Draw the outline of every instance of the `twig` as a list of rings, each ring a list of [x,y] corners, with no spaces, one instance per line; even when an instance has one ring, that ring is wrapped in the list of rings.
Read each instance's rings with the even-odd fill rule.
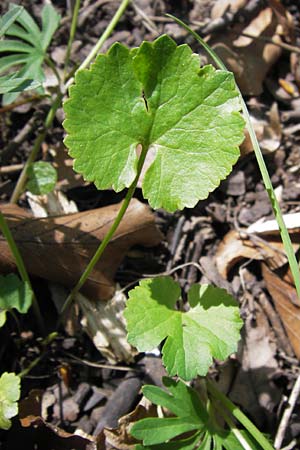
[[[88,67],[90,63],[95,57],[98,53],[104,43],[110,35],[119,21],[121,17],[125,11],[131,0],[122,0],[121,4],[110,22],[104,32],[91,51],[79,67],[77,71],[82,70]],[[70,78],[65,87],[66,89],[72,85],[74,81],[74,78]]]
[[[247,33],[241,32],[243,33],[237,33],[242,36],[248,37],[254,40],[259,40],[272,44],[290,52],[294,52],[295,53],[300,54],[300,48],[297,47],[283,42],[277,42],[273,40],[274,39],[266,36],[257,36],[250,34],[252,33]]]
[[[19,106],[32,102],[36,102],[47,96],[48,95],[34,95],[29,97],[28,97],[12,103],[8,105],[4,105],[4,106],[0,108],[0,114],[11,111],[12,110]]]
[[[290,418],[294,408],[297,400],[300,393],[300,373],[297,378],[288,400],[288,403],[282,417],[275,437],[274,446],[275,449],[278,450],[280,449],[283,441],[288,424]]]
[[[300,120],[300,110],[298,109],[296,110],[284,111],[282,114],[282,120],[283,122],[287,122],[291,120]]]
[[[13,173],[21,171],[23,169],[24,165],[23,163],[19,164],[16,164],[5,166],[0,167],[0,175],[10,174]]]
[[[286,335],[278,315],[271,304],[264,292],[259,295],[259,302],[266,316],[271,323],[276,336],[278,340],[278,344],[282,351],[284,351],[287,355],[293,357],[294,353],[290,343]]]
[[[180,270],[186,267],[194,266],[201,274],[203,273],[203,269],[200,264],[193,261],[190,262],[188,262],[178,265],[171,269],[166,271],[155,274],[142,274],[140,278],[129,283],[118,292],[124,293],[122,292],[124,292],[130,287],[137,283],[141,278],[154,278],[162,276],[166,276],[170,275],[178,270]]]
[[[8,145],[1,152],[1,164],[8,161],[11,157],[11,156],[19,146],[29,135],[33,130],[36,125],[37,120],[34,114],[27,122],[25,126],[20,130],[14,138],[12,138]]]
[[[286,446],[281,448],[281,450],[294,450],[296,447],[297,441],[298,440],[294,439]]]
[[[257,14],[259,10],[263,7],[264,1],[262,0],[250,0],[245,6],[234,13],[227,9],[222,17],[212,20],[200,30],[202,34],[207,35],[215,32],[219,32],[234,22],[240,22],[241,18],[246,22],[248,21]]]
[[[82,27],[87,19],[93,16],[98,8],[103,5],[107,3],[109,3],[114,1],[116,0],[96,0],[95,2],[90,5],[86,7],[81,8],[79,13],[78,24],[79,27]]]
[[[71,359],[70,363],[74,363],[76,362],[79,364],[85,365],[90,367],[108,369],[119,371],[124,371],[128,372],[130,371],[139,372],[139,370],[130,367],[114,365],[110,364],[104,364],[98,363],[84,359],[78,357],[67,352],[64,352],[65,355]]]
[[[185,219],[184,215],[181,215],[176,225],[172,239],[170,250],[171,257],[169,261],[168,262],[166,270],[169,271],[171,268],[177,247],[179,242],[182,230],[183,225],[185,221]]]
[[[155,24],[145,12],[133,1],[132,0],[132,5],[137,15],[139,15],[142,19],[142,21],[146,29],[152,33],[156,34],[155,35],[159,34],[159,32]]]

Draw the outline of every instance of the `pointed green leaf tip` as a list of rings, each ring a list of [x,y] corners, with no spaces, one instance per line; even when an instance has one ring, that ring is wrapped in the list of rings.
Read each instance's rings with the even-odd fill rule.
[[[242,142],[244,122],[239,112],[240,105],[232,74],[225,71],[216,70],[211,66],[199,67],[199,57],[186,45],[178,45],[170,38],[164,34],[152,43],[143,42],[139,48],[131,50],[118,43],[114,44],[107,54],[98,56],[90,70],[79,71],[75,79],[75,85],[70,88],[70,98],[64,105],[66,116],[64,126],[68,134],[65,140],[71,156],[75,158],[74,168],[101,190],[112,186],[117,192],[129,186],[135,178],[138,158],[136,149],[138,144],[154,151],[156,157],[146,173],[142,185],[143,193],[153,208],[162,207],[169,211],[194,206],[198,200],[206,198],[230,172],[239,155],[238,145]]]
[[[180,295],[180,286],[169,277],[159,277],[141,281],[138,287],[130,291],[125,314],[128,333],[128,341],[140,351],[149,351],[155,348],[166,338],[163,348],[163,361],[170,376],[177,375],[186,380],[190,380],[198,375],[205,376],[212,362],[212,358],[224,360],[237,349],[237,343],[240,337],[240,330],[243,324],[239,314],[238,304],[225,290],[208,285],[193,285],[188,294],[190,308],[189,312],[181,312],[174,309]]]
[[[14,417],[18,412],[18,407],[17,402],[20,397],[20,377],[12,373],[8,373],[6,372],[1,375],[0,380],[0,429],[6,430],[10,428],[11,424],[10,418]]]

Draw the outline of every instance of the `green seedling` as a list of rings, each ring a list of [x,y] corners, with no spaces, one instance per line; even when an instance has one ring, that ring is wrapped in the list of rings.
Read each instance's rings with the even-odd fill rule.
[[[159,277],[141,281],[138,287],[130,291],[125,314],[127,321],[128,341],[140,351],[148,351],[152,350],[165,340],[163,348],[163,361],[169,374],[179,376],[185,380],[190,380],[198,375],[205,376],[212,363],[212,357],[222,360],[226,359],[229,355],[237,350],[237,343],[240,337],[240,330],[243,324],[240,318],[238,304],[225,290],[208,285],[202,285],[196,284],[192,286],[188,294],[188,299],[190,308],[188,312],[182,312],[174,309],[180,297],[180,286],[169,277]]]
[[[3,103],[6,104],[10,103],[18,97],[19,93],[23,91],[22,87],[33,87],[42,93],[43,89],[41,85],[45,79],[45,75],[42,66],[47,56],[47,49],[50,43],[54,33],[58,27],[60,20],[60,16],[51,5],[45,5],[42,11],[42,25],[41,29],[26,10],[14,4],[10,4],[10,11],[3,16],[1,24],[1,33],[7,38],[0,41],[0,53],[6,53],[0,59],[0,74],[3,74],[12,68],[21,66],[21,68],[7,79],[1,77],[0,82],[2,87],[2,91],[6,91],[3,96]],[[8,37],[13,37],[18,39],[9,39]],[[23,80],[17,83],[17,79]],[[7,90],[11,84],[11,90]]]
[[[152,154],[142,181],[143,194],[153,208],[164,208],[169,211],[195,206],[198,200],[206,198],[230,172],[239,155],[238,145],[243,141],[244,121],[240,113],[241,103],[232,73],[209,66],[200,67],[199,57],[186,45],[177,46],[173,40],[164,35],[152,42],[143,42],[140,47],[132,50],[118,43],[114,44],[106,55],[99,55],[89,70],[78,71],[68,99],[64,106],[66,117],[64,124],[67,134],[65,141],[74,160],[74,168],[100,189],[111,187],[117,191],[128,188],[125,199],[115,221],[65,303],[64,311],[84,283],[114,234],[125,213],[133,195],[147,157]],[[213,357],[223,359],[236,350],[241,322],[235,300],[223,290],[207,286],[193,285],[188,296],[190,310],[183,312],[175,309],[175,304],[180,296],[180,287],[168,277],[144,281],[130,293],[126,314],[129,341],[141,350],[150,350],[166,339],[163,348],[163,360],[170,375],[178,375],[186,380],[207,373]],[[214,404],[222,403],[221,414],[230,429],[226,431],[210,424],[212,414],[195,398],[196,394],[181,381],[177,383],[171,380],[168,385],[175,402],[165,402],[167,394],[146,386],[144,392],[155,403],[167,407],[178,417],[174,419],[146,419],[133,426],[132,434],[153,449],[200,449],[243,448],[247,450],[261,448],[268,450],[272,448],[268,441],[244,415],[214,388],[212,396]],[[234,425],[233,417],[240,421],[254,438],[253,444],[245,431],[240,430]],[[175,442],[171,440],[186,432],[195,433]]]
[[[131,430],[131,434],[137,439],[142,440],[144,445],[137,446],[137,450],[141,450],[147,448],[154,450],[188,450],[199,449],[208,450],[212,449],[241,450],[245,448],[236,437],[234,431],[230,430],[225,430],[218,421],[218,413],[209,407],[209,401],[204,402],[200,397],[196,390],[188,386],[182,381],[175,381],[164,376],[163,383],[167,389],[164,390],[156,386],[144,386],[143,391],[144,396],[153,403],[169,410],[173,415],[172,417],[156,418],[149,418],[143,419],[134,424]],[[242,432],[241,435],[244,443],[254,450],[261,450],[262,448],[254,442],[246,432]],[[179,437],[189,432],[188,437]]]
[[[18,405],[17,403],[20,397],[20,377],[13,373],[8,373],[6,372],[1,375],[0,380],[0,429],[6,430],[10,428],[11,424],[11,418],[17,415],[18,411]]]

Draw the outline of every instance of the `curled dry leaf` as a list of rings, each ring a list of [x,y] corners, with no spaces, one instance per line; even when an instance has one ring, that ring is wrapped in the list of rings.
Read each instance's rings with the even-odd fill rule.
[[[228,9],[231,13],[235,14],[242,8],[246,5],[247,1],[248,0],[217,0],[215,4],[213,5],[211,13],[211,19],[214,20],[218,19],[224,15]]]
[[[213,37],[209,42],[230,70],[234,72],[238,84],[241,90],[244,95],[258,95],[262,93],[263,89],[263,82],[268,72],[281,55],[282,51],[280,47],[264,40],[266,38],[273,40],[276,43],[282,43],[281,36],[290,36],[292,32],[292,27],[290,23],[288,27],[283,28],[282,23],[289,23],[284,9],[274,11],[274,8],[269,7],[262,10],[245,28],[243,24],[238,23],[234,25],[231,32],[221,37]],[[249,76],[249,73],[255,74],[255,76]]]
[[[117,290],[114,296],[109,302],[102,302],[94,303],[79,293],[75,298],[80,307],[83,313],[83,318],[81,322],[85,330],[92,340],[97,349],[107,358],[109,362],[113,364],[120,361],[132,362],[137,352],[127,341],[127,333],[123,313],[126,302],[126,296]]]
[[[247,232],[252,234],[257,233],[261,235],[268,235],[272,234],[274,236],[278,236],[279,228],[278,224],[276,220],[269,220],[263,221],[259,220],[248,227]],[[292,231],[295,239],[300,232],[300,213],[298,212],[296,213],[284,214],[283,217],[286,226],[291,233]]]
[[[299,335],[300,323],[300,311],[299,300],[297,296],[296,290],[291,280],[291,275],[289,271],[283,275],[281,271],[277,273],[269,269],[266,264],[262,264],[262,273],[268,290],[271,295],[277,311],[280,317],[285,329],[293,349],[298,359],[300,359],[300,339]]]
[[[75,434],[71,434],[61,429],[46,422],[42,417],[42,402],[44,394],[42,390],[35,389],[30,392],[28,397],[22,400],[19,405],[19,415],[21,426],[13,430],[12,436],[8,439],[10,443],[9,448],[36,448],[36,446],[45,450],[55,449],[56,450],[66,450],[70,449],[83,450],[96,450],[96,444],[92,438],[85,438]]]
[[[279,236],[279,232],[275,235],[265,235],[262,237],[252,234],[243,234],[232,229],[223,239],[218,248],[216,255],[216,264],[219,272],[226,280],[231,270],[236,264],[244,259],[251,259],[264,261],[268,264],[270,268],[277,268],[286,263],[287,259],[284,252],[282,243]],[[294,249],[297,249],[300,236],[294,235]]]
[[[292,347],[297,357],[300,359],[300,340],[299,336],[300,320],[300,304],[290,271],[286,269],[287,260],[281,240],[279,236],[278,226],[274,219],[263,223],[256,223],[250,226],[244,236],[233,230],[228,233],[220,244],[217,251],[216,258],[216,263],[218,270],[223,277],[227,278],[231,269],[239,262],[245,259],[253,259],[262,261],[262,274],[268,290],[273,300],[277,312],[283,324]],[[284,219],[289,230],[294,251],[298,250],[300,239],[299,216],[297,212],[294,214],[284,215]]]
[[[62,191],[58,190],[54,190],[54,191],[44,195],[36,195],[32,194],[28,191],[26,194],[27,199],[31,209],[34,217],[36,218],[52,216],[56,216],[66,214],[77,213],[78,211],[76,204],[71,200],[69,201]]]
[[[113,222],[120,208],[120,204],[73,214],[47,218],[33,219],[28,212],[13,205],[4,205],[0,207],[7,220],[9,226],[21,253],[28,271],[32,274],[48,280],[60,283],[65,286],[74,286]],[[155,246],[160,242],[162,236],[155,225],[153,215],[148,207],[137,200],[133,200],[112,240],[106,249],[101,259],[96,265],[85,285],[81,291],[93,299],[108,299],[112,297],[115,289],[113,280],[116,270],[130,247],[134,245]],[[0,240],[0,271],[5,272],[10,272],[15,269],[14,259],[2,234]]]
[[[132,425],[142,419],[149,417],[157,417],[157,407],[154,405],[143,396],[142,399],[134,410],[120,418],[118,422],[118,428],[112,429],[104,428],[103,433],[105,437],[106,443],[110,445],[119,450],[132,450],[135,446],[137,442],[132,436],[130,432]]]

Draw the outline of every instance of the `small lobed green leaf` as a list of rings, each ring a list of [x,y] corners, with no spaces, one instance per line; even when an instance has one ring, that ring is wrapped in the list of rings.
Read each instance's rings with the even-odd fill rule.
[[[0,429],[6,430],[10,428],[11,424],[10,419],[15,416],[18,412],[18,406],[17,402],[20,397],[20,377],[13,373],[8,373],[6,372],[1,375],[0,380]]]
[[[14,274],[10,274],[5,276],[0,275],[0,327],[3,326],[6,320],[6,313],[11,310],[14,309],[23,314],[27,313],[27,312],[31,305],[32,301],[32,292],[30,286],[26,283],[20,280],[18,276]]]
[[[36,195],[43,195],[48,193],[52,191],[55,187],[57,180],[57,172],[50,162],[39,161],[39,162],[34,163],[29,167],[28,172],[28,181],[26,187],[30,192]]]
[[[177,46],[172,39],[165,35],[156,39],[153,43],[143,42],[139,48],[131,50],[120,44],[114,44],[107,54],[98,56],[90,70],[80,71],[75,78],[75,85],[70,88],[70,98],[64,105],[66,116],[64,124],[67,134],[65,142],[74,161],[74,168],[101,190],[112,186],[117,192],[130,185],[136,176],[138,159],[137,148],[139,144],[148,149],[152,149],[155,155],[154,160],[146,172],[142,185],[143,193],[153,208],[163,207],[170,211],[194,206],[199,199],[206,198],[230,172],[239,155],[238,145],[243,141],[244,121],[239,113],[240,107],[238,92],[235,87],[233,75],[225,71],[216,70],[211,66],[200,68],[199,57],[186,45]]]
[[[225,290],[207,285],[193,285],[188,294],[190,309],[187,313],[175,310],[175,306],[180,294],[180,286],[169,277],[159,277],[154,279],[142,280],[138,286],[130,292],[125,312],[128,334],[128,341],[140,351],[151,350],[165,340],[162,351],[163,355],[163,361],[170,376],[177,375],[186,380],[190,380],[197,375],[205,376],[214,358],[224,360],[237,349],[237,343],[240,337],[240,330],[243,324],[239,314],[238,304]]]

